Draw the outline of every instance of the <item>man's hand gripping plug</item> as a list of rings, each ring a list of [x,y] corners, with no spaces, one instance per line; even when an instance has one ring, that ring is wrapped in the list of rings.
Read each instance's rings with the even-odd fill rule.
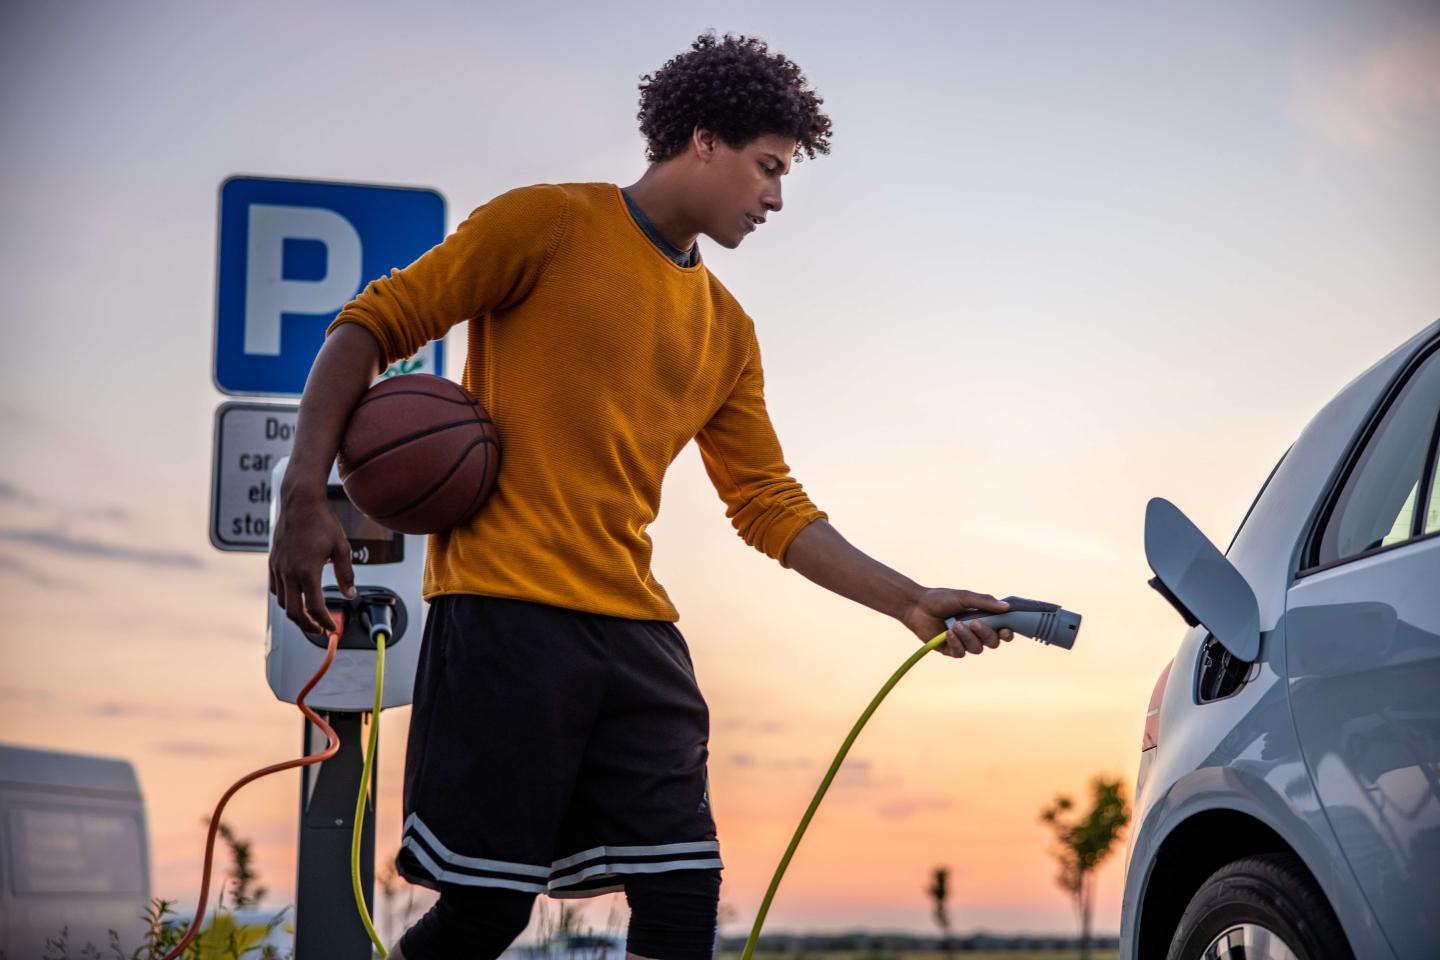
[[[948,632],[946,642],[936,649],[945,656],[960,658],[968,653],[979,655],[987,647],[993,649],[1013,638],[1013,633],[1009,628],[993,629],[977,617],[982,614],[1001,613],[1009,611],[1009,605],[991,595],[961,589],[931,588],[923,591],[901,620],[923,643],[927,643],[942,632]],[[954,624],[947,631],[946,620],[949,616],[955,618]]]

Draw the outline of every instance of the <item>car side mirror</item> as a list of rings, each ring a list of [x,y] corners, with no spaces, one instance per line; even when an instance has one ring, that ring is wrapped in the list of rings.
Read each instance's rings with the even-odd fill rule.
[[[1202,624],[1232,655],[1245,662],[1253,662],[1259,657],[1260,637],[1258,604],[1253,591],[1242,575],[1178,508],[1164,498],[1154,498],[1147,503],[1144,540],[1148,564],[1156,576],[1148,583],[1163,595],[1191,626]]]

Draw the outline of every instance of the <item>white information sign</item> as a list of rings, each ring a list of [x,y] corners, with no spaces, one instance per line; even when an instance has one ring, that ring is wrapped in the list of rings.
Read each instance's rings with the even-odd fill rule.
[[[228,401],[218,406],[215,419],[210,528],[210,540],[217,549],[229,552],[264,552],[268,550],[271,491],[271,470],[279,460],[290,453],[298,411],[297,404]]]

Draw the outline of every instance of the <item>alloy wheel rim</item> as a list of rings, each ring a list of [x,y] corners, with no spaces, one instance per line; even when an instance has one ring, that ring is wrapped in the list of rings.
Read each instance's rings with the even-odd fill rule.
[[[1228,928],[1216,936],[1202,954],[1200,960],[1297,960],[1297,955],[1279,934],[1261,925],[1253,923],[1243,923]]]

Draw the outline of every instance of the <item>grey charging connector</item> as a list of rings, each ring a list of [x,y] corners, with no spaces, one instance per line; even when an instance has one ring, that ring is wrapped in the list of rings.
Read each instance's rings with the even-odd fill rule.
[[[979,621],[996,631],[1006,628],[1045,644],[1071,649],[1078,634],[1082,618],[1080,614],[1065,610],[1058,605],[1014,596],[1002,598],[1011,608],[1003,613],[983,613],[979,611],[946,619],[947,630],[959,619],[967,623]]]
[[[378,647],[380,643],[380,635],[384,635],[387,648],[393,641],[395,633],[392,622],[395,605],[399,602],[397,597],[377,594],[361,598],[361,626],[367,628],[371,642]]]

